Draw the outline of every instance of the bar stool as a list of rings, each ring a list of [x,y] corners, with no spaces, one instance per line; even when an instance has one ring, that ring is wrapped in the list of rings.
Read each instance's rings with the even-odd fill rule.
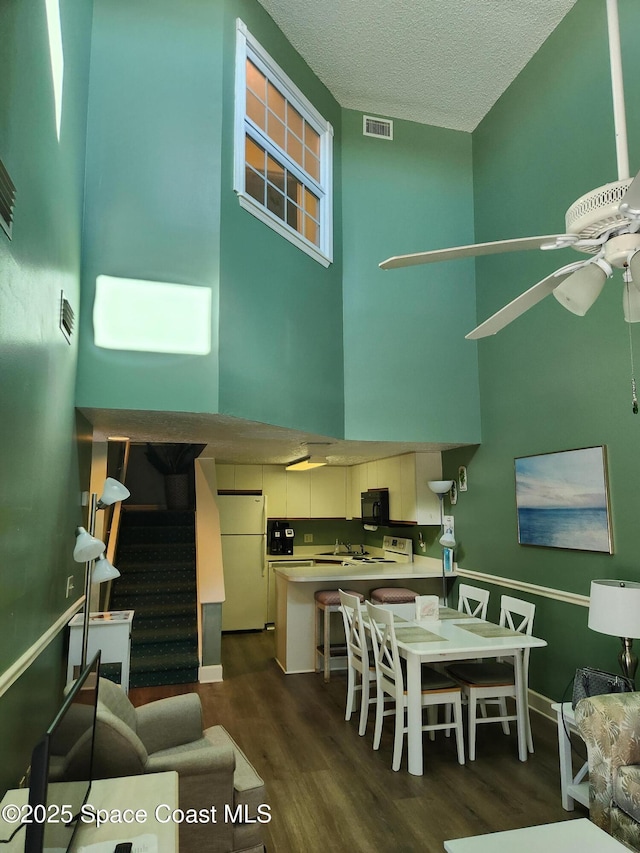
[[[409,589],[400,587],[382,587],[370,591],[370,600],[375,605],[396,604],[412,603],[418,595],[418,593]]]
[[[328,682],[330,678],[330,660],[332,650],[335,657],[347,655],[347,645],[334,645],[333,650],[330,643],[330,622],[331,614],[340,611],[340,601],[339,590],[318,590],[314,595],[316,604],[315,637],[316,661],[318,653],[323,656],[324,664],[324,681]],[[348,594],[358,597],[361,603],[364,601],[364,595],[352,590],[345,590]],[[320,643],[320,625],[322,621],[322,643]],[[316,672],[319,669],[316,663]]]

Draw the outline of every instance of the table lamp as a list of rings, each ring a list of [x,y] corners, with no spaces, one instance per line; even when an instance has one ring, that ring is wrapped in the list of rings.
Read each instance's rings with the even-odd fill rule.
[[[624,675],[633,680],[637,669],[638,659],[632,648],[633,638],[640,638],[640,583],[620,580],[593,580],[591,583],[588,625],[590,629],[607,635],[621,637],[622,648],[618,656],[618,661]]]

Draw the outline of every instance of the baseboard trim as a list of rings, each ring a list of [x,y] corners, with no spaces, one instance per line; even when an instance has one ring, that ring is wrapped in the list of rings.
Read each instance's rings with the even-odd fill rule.
[[[217,665],[208,665],[199,667],[199,672],[198,679],[199,683],[208,683],[223,682],[223,668],[221,664]]]
[[[528,691],[528,697],[530,710],[535,711],[551,721],[555,723],[557,719],[556,711],[552,710],[551,705],[556,701],[549,698],[530,689]]]

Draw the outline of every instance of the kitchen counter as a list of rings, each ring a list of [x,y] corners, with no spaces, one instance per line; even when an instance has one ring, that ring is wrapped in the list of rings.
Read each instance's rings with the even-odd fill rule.
[[[368,599],[371,589],[381,586],[406,586],[421,594],[441,595],[441,562],[435,558],[416,557],[412,563],[392,563],[364,564],[356,562],[350,565],[318,565],[306,567],[279,567],[274,570],[276,581],[276,660],[285,673],[315,672],[316,668],[316,644],[315,629],[316,611],[314,593],[319,590],[345,587],[363,593]],[[337,643],[344,642],[341,614],[332,614],[331,639]],[[312,554],[304,555],[298,553],[289,558],[295,560],[312,559]]]

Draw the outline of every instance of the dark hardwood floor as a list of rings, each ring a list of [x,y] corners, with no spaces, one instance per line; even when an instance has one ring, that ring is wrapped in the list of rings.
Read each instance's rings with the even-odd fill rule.
[[[480,726],[476,761],[460,766],[456,761],[455,739],[438,732],[435,742],[425,739],[425,776],[416,778],[406,773],[406,742],[401,771],[391,771],[393,719],[386,720],[380,751],[372,751],[373,708],[365,737],[358,737],[357,714],[347,723],[344,719],[346,676],[338,672],[327,685],[319,674],[284,675],[273,659],[273,632],[223,635],[224,683],[131,689],[130,698],[136,706],[160,697],[196,690],[202,698],[205,725],[223,724],[264,778],[273,820],[263,828],[269,853],[372,853],[443,853],[443,840],[588,816],[580,806],[572,814],[561,809],[556,730],[554,723],[532,713],[535,752],[525,764],[517,759],[515,732],[506,737],[498,725]]]

